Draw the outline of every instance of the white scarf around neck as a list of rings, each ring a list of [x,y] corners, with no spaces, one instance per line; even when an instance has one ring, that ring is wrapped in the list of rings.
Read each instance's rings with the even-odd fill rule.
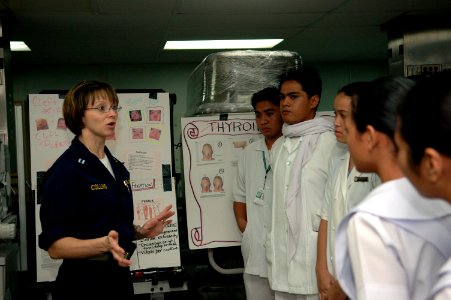
[[[321,117],[290,125],[284,124],[282,128],[283,136],[290,138],[293,137],[303,137],[293,163],[290,178],[289,185],[286,196],[286,212],[289,226],[288,245],[287,253],[290,261],[294,256],[299,240],[301,225],[301,219],[302,213],[301,211],[303,199],[301,197],[302,193],[301,189],[305,188],[300,185],[302,173],[302,167],[308,162],[316,148],[318,140],[321,134],[325,132],[334,130],[333,122],[331,122],[329,118]]]

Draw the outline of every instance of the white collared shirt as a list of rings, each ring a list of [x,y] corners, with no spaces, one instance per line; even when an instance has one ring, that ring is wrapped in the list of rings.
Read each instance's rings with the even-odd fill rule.
[[[451,254],[451,206],[443,200],[426,199],[419,194],[407,179],[403,178],[384,183],[373,190],[340,224],[336,239],[336,268],[338,280],[345,293],[352,299],[380,299],[415,300],[426,299],[434,282],[435,275]]]
[[[244,203],[246,204],[247,220],[246,228],[243,234],[241,249],[245,266],[245,273],[256,275],[263,277],[267,277],[267,268],[265,248],[265,241],[271,225],[272,189],[272,173],[271,169],[267,174],[265,183],[265,171],[263,155],[268,168],[271,161],[270,154],[265,143],[264,137],[247,146],[239,159],[237,168],[238,170],[233,186],[233,201]],[[264,191],[263,199],[257,203],[254,201],[258,190]]]
[[[268,268],[268,276],[272,290],[296,294],[317,294],[317,288],[315,270],[317,235],[320,219],[320,214],[329,164],[329,160],[336,149],[336,139],[333,133],[326,132],[321,134],[309,160],[302,168],[302,175],[298,182],[301,186],[302,198],[302,215],[300,219],[305,220],[301,225],[301,234],[293,260],[288,262],[287,250],[288,242],[288,223],[286,211],[286,194],[290,183],[291,167],[296,156],[297,150],[302,142],[301,138],[290,138],[284,137],[273,145],[273,192],[272,229],[268,239],[267,250]]]
[[[376,173],[361,173],[354,167],[348,175],[348,168],[350,159],[350,155],[345,144],[343,148],[344,153],[338,158],[331,162],[325,192],[325,200],[322,207],[321,218],[328,221],[327,226],[327,263],[329,272],[336,278],[335,265],[334,266],[335,257],[335,242],[336,232],[341,221],[351,210],[367,196],[370,191],[380,184],[380,180]]]
[[[440,269],[438,277],[438,281],[435,283],[432,294],[430,299],[433,300],[447,300],[451,299],[451,258],[448,258],[448,260],[442,268]]]

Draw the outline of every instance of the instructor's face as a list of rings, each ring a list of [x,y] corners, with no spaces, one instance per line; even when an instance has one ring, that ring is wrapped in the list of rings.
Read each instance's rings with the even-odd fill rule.
[[[91,105],[86,110],[83,117],[83,122],[85,126],[82,131],[83,137],[88,135],[94,137],[106,138],[106,137],[114,135],[118,112],[111,108],[112,104],[111,103],[106,94],[102,93],[97,95],[96,94],[95,102]],[[101,112],[98,110],[93,108],[102,107],[110,108],[107,112]]]

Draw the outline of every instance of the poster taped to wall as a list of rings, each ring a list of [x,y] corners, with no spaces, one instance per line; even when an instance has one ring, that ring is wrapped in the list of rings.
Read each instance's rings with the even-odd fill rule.
[[[236,246],[241,244],[241,234],[236,223],[233,211],[232,186],[233,179],[237,170],[237,163],[240,155],[244,148],[258,138],[260,134],[256,125],[254,112],[245,114],[228,114],[226,119],[222,115],[186,118],[182,118],[182,136],[186,206],[189,249],[197,249]]]
[[[119,114],[115,135],[107,140],[107,146],[115,157],[122,161],[130,173],[130,184],[132,189],[134,201],[134,221],[136,225],[141,225],[147,220],[157,215],[166,205],[171,204],[176,207],[175,187],[171,172],[172,159],[169,93],[161,93],[151,95],[144,93],[119,93],[119,99],[122,109]],[[32,189],[35,194],[36,244],[41,230],[41,225],[39,219],[39,209],[40,183],[46,171],[53,163],[70,145],[73,135],[66,127],[62,113],[62,106],[65,95],[49,94],[29,94],[30,122],[31,177]],[[171,224],[167,226],[162,234],[153,239],[144,239],[137,242],[137,248],[131,259],[133,263],[130,270],[181,266],[177,215],[173,215]],[[37,282],[54,281],[61,261],[51,259],[46,252],[36,246]]]

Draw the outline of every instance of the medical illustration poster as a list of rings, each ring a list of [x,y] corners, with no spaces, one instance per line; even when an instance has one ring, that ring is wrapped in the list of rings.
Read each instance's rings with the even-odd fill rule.
[[[241,241],[241,234],[237,226],[233,212],[232,183],[237,171],[237,163],[240,155],[246,146],[259,138],[259,132],[255,123],[255,116],[252,112],[248,114],[229,114],[226,119],[219,116],[210,116],[186,118],[182,118],[182,136],[186,207],[189,248],[194,249],[224,247],[240,245]]]
[[[167,170],[171,170],[172,159],[169,93],[160,93],[153,95],[142,93],[119,93],[119,99],[122,109],[119,113],[115,134],[107,139],[107,145],[113,155],[121,161],[130,172],[130,187],[132,191],[134,200],[134,224],[140,225],[158,214],[166,205],[171,204],[176,208],[175,188],[173,178],[167,175]],[[52,94],[31,94],[29,98],[30,141],[32,188],[35,194],[36,242],[41,231],[41,225],[39,220],[40,196],[40,183],[46,171],[61,154],[69,147],[74,136],[66,126],[63,118],[62,109],[64,95]],[[163,233],[155,238],[137,241],[137,248],[131,259],[133,263],[130,269],[135,270],[154,268],[173,267],[181,265],[177,215],[173,215],[171,224],[166,227]],[[46,252],[36,246],[37,274],[37,281],[54,281],[61,261],[51,259]]]

